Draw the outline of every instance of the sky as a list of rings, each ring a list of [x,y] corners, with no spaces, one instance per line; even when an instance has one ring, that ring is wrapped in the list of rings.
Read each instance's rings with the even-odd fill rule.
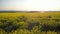
[[[0,10],[18,10],[21,11],[19,10],[26,11],[60,11],[60,0],[0,0]]]

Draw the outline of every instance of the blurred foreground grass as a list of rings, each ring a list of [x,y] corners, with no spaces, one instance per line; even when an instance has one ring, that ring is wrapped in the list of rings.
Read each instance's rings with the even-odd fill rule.
[[[60,12],[52,12],[38,13],[27,13],[21,12],[23,13],[0,13],[0,34],[60,34]]]

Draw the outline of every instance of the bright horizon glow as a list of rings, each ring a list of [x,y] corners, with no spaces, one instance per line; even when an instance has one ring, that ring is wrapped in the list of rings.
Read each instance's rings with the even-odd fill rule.
[[[0,10],[17,10],[30,11],[60,11],[60,0],[0,0]]]

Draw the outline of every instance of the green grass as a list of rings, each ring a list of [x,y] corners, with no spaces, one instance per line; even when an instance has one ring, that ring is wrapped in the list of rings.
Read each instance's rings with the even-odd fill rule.
[[[47,32],[42,31],[41,33],[41,30],[39,28],[42,26],[40,25],[46,24],[53,25],[51,26],[56,26],[58,23],[60,25],[60,12],[43,12],[45,13],[38,12],[40,13],[36,12],[38,13],[34,12],[36,13],[32,12],[34,13],[21,12],[15,12],[11,13],[9,12],[7,13],[0,13],[0,22],[0,26],[3,25],[4,25],[3,22],[6,24],[8,21],[12,21],[14,23],[12,24],[20,25],[20,27],[16,30],[13,31],[13,30],[10,32],[6,32],[2,29],[0,28],[0,34],[46,34],[46,33]],[[36,23],[35,22],[40,24],[36,26],[36,24],[34,24],[33,28],[30,30],[27,29],[29,24],[32,23]],[[47,34],[57,34],[58,33],[54,31],[50,31],[50,29],[47,33]],[[8,20],[6,22],[2,21],[1,20]],[[59,21],[55,21],[55,20],[59,20]]]

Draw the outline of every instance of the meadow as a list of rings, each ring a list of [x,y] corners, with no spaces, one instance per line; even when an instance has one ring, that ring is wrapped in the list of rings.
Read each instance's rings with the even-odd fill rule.
[[[0,34],[60,34],[60,12],[56,11],[58,12],[4,12],[0,13]]]

